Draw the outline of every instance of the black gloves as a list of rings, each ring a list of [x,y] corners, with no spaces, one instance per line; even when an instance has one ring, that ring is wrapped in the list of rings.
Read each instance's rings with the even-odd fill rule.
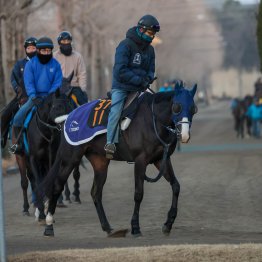
[[[151,81],[150,77],[146,76],[144,77],[142,77],[142,79],[141,86],[143,91],[145,91],[150,85]]]
[[[35,106],[36,106],[40,105],[43,101],[43,98],[39,97],[35,97],[31,99],[33,100],[32,101]]]

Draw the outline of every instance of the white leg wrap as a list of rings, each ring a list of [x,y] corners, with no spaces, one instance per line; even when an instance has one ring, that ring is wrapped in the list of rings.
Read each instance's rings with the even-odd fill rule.
[[[49,211],[46,217],[46,225],[52,225],[54,220],[53,217]]]
[[[35,210],[35,220],[38,221],[39,215],[40,213],[37,207]]]
[[[44,202],[44,211],[45,215],[47,215],[49,204],[49,200],[48,200]]]

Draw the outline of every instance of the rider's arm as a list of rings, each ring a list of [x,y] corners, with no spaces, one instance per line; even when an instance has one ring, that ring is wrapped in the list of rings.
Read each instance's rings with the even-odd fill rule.
[[[59,63],[57,62],[56,61],[55,70],[55,74],[53,82],[51,88],[48,93],[50,93],[48,94],[55,92],[60,86],[61,88],[62,83],[62,79],[63,77],[61,67]]]
[[[24,82],[27,95],[31,98],[35,98],[36,96],[36,89],[34,75],[33,71],[33,67],[32,60],[30,60],[26,65],[24,71]]]
[[[150,62],[150,68],[148,74],[149,78],[150,76],[151,82],[154,78],[155,72],[155,55],[153,47],[152,47],[151,51],[152,50]]]
[[[115,62],[113,71],[114,76],[123,83],[137,86],[141,85],[142,81],[142,77],[137,75],[133,73],[128,66],[130,58],[130,50],[128,46],[125,42],[121,42],[117,48],[116,51],[115,58]]]
[[[14,65],[14,66],[12,70],[10,81],[11,81],[11,84],[15,92],[17,93],[17,89],[19,85],[17,81],[19,80],[19,76],[20,68],[18,62]]]
[[[78,81],[80,88],[84,91],[86,91],[87,79],[86,72],[86,68],[83,57],[80,54],[78,61],[78,68],[77,72],[78,70],[78,76],[77,74]]]

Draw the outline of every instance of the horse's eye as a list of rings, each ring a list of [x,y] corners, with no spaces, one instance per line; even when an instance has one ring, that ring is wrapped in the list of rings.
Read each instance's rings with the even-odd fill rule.
[[[190,109],[190,113],[193,115],[197,113],[198,111],[198,109],[196,105],[194,105],[196,104],[192,105]]]
[[[172,110],[173,114],[177,114],[181,113],[182,109],[182,107],[180,103],[174,103],[172,107]]]

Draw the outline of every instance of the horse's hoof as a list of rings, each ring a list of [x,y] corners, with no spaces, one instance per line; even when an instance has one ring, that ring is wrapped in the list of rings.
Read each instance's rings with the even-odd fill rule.
[[[46,237],[54,237],[54,232],[53,225],[46,225],[44,233],[45,238]]]
[[[71,204],[72,202],[70,199],[69,200],[65,200],[65,205]]]
[[[141,237],[142,235],[141,231],[139,231],[141,230],[136,228],[136,229],[133,228],[131,232],[132,236],[136,238],[137,237]]]
[[[118,230],[112,230],[109,234],[108,232],[108,237],[117,238],[119,238],[126,237],[126,233],[127,234],[129,230],[127,229],[122,229]]]
[[[30,216],[30,215],[29,211],[23,211],[23,216]]]
[[[59,202],[58,204],[57,202],[57,207],[62,208],[67,208],[67,204],[66,206],[63,202]]]
[[[38,224],[41,225],[46,225],[46,219],[42,219],[38,218]]]
[[[74,201],[74,203],[79,204],[81,204],[81,200],[78,198],[77,200],[77,197]]]
[[[131,235],[135,238],[142,237],[143,236],[141,232],[137,233]]]
[[[165,236],[169,236],[171,229],[170,229],[165,225],[163,225],[162,228],[162,232]]]

